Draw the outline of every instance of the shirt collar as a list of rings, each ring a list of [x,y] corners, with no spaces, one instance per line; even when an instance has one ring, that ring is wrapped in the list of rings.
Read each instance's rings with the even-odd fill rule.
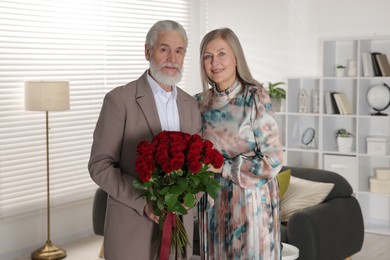
[[[165,96],[167,92],[161,88],[157,82],[147,73],[147,79],[151,87],[152,91],[155,96],[159,94],[165,94]],[[172,85],[172,91],[171,93],[172,97],[176,99],[177,95],[177,90],[175,85]]]

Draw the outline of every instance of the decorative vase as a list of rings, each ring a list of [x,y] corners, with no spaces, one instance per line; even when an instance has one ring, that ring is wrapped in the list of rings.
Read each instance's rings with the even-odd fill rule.
[[[337,141],[338,149],[340,152],[352,152],[353,144],[353,137],[339,137],[341,136],[337,137]]]
[[[347,70],[347,76],[354,77],[355,75],[356,77],[357,71],[356,61],[354,60],[350,60],[348,61]]]
[[[272,107],[274,112],[280,112],[281,110],[281,105],[282,101],[281,99],[271,98]]]

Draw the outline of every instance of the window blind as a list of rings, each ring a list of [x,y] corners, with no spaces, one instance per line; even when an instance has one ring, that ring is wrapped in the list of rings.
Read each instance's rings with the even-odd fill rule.
[[[184,74],[180,86],[190,87],[189,82],[198,75],[191,75],[192,68],[198,64],[198,60],[193,61],[194,53],[191,49],[198,50],[197,43],[191,43],[198,35],[195,1],[187,0],[126,0],[120,1],[98,0],[6,0],[0,2],[0,218],[11,216],[46,208],[46,139],[45,112],[24,111],[24,82],[28,80],[66,80],[70,82],[70,111],[49,112],[50,190],[52,207],[58,205],[92,197],[97,186],[90,178],[87,168],[92,140],[92,136],[104,95],[113,88],[138,78],[149,66],[144,57],[144,42],[147,31],[157,20],[170,19],[178,21],[186,28],[190,43],[186,57]]]

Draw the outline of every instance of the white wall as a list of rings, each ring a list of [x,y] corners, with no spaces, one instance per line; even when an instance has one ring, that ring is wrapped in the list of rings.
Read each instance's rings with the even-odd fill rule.
[[[353,37],[390,36],[390,30],[390,0],[294,0],[204,0],[201,5],[207,11],[200,11],[200,32],[202,37],[207,31],[224,26],[232,28],[240,39],[253,74],[257,80],[263,82],[285,80],[289,77],[314,76],[320,75],[320,54],[319,43],[322,38],[343,37]],[[0,259],[4,260],[13,259],[15,255],[29,253],[42,245],[46,240],[46,212],[37,212],[33,214],[2,220],[0,224]],[[92,234],[92,200],[87,200],[80,203],[52,208],[52,230],[51,235],[53,242],[57,245]],[[191,91],[195,93],[200,91],[200,85],[198,90]],[[193,52],[198,53],[198,48]]]
[[[208,22],[206,31],[225,26],[233,29],[240,39],[253,75],[258,81],[263,82],[285,80],[289,77],[319,76],[321,72],[320,60],[321,54],[320,45],[321,39],[328,38],[390,36],[390,1],[386,0],[281,0],[247,0],[243,1],[231,0],[208,0]]]

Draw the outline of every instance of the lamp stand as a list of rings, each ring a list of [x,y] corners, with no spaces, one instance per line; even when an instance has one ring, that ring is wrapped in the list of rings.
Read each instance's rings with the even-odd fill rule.
[[[53,260],[62,259],[66,257],[66,251],[52,244],[50,237],[50,187],[49,164],[49,134],[48,115],[48,111],[44,111],[46,112],[46,157],[47,179],[47,240],[45,244],[40,248],[35,251],[30,255],[33,260]]]

